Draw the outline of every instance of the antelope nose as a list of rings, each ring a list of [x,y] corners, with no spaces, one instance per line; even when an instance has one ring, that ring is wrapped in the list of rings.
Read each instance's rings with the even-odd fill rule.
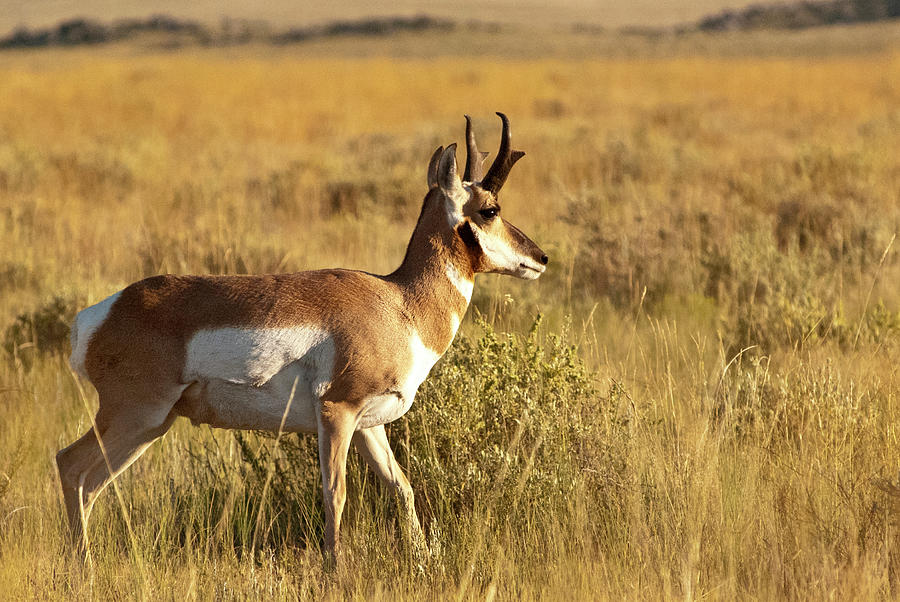
[[[545,254],[543,254],[540,259],[540,261],[543,265],[547,265],[547,264],[549,260],[548,256]]]

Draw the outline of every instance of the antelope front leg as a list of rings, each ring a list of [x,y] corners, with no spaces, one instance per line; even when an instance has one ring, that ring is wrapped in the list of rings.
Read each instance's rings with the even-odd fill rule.
[[[425,538],[416,513],[412,488],[391,450],[384,425],[358,430],[353,435],[353,442],[358,451],[372,470],[376,473],[383,483],[394,489],[400,500],[405,520],[407,533],[418,551],[425,551]]]
[[[346,498],[346,464],[349,447],[355,427],[355,416],[331,402],[323,402],[318,418],[318,442],[320,466],[322,475],[324,504],[326,521],[325,530],[325,548],[333,561],[337,560],[340,544],[340,522]]]

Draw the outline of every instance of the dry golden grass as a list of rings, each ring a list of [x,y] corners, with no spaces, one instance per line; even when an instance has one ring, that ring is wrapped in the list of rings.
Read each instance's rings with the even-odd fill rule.
[[[298,50],[196,50],[160,55],[113,49],[0,54],[0,344],[0,587],[10,599],[585,598],[894,598],[897,590],[898,424],[896,356],[900,334],[897,230],[900,223],[900,52],[760,57],[688,56],[645,58],[415,58],[303,56]],[[122,478],[121,488],[134,533],[129,535],[114,495],[105,494],[91,523],[96,565],[83,569],[67,555],[53,453],[87,428],[88,415],[53,336],[53,320],[149,274],[279,271],[335,266],[386,272],[398,264],[425,191],[425,165],[435,146],[462,139],[463,112],[475,116],[482,148],[495,149],[497,109],[511,115],[515,145],[528,152],[504,190],[504,214],[549,251],[552,269],[537,284],[480,276],[473,305],[500,331],[523,332],[540,309],[552,334],[572,316],[565,340],[578,344],[596,391],[570,389],[579,371],[553,363],[561,349],[537,359],[525,346],[479,355],[492,361],[471,364],[465,348],[439,367],[411,413],[391,431],[428,519],[434,555],[419,562],[399,545],[388,500],[361,470],[353,473],[347,565],[324,575],[317,543],[321,522],[313,477],[302,499],[287,499],[301,510],[288,527],[275,515],[260,550],[249,551],[247,531],[258,494],[230,434],[178,425]],[[16,317],[46,309],[33,331],[13,328]],[[483,391],[476,421],[460,423],[474,402],[458,391]],[[465,484],[489,482],[502,464],[507,476],[462,498]],[[493,420],[511,431],[478,431]],[[513,419],[527,425],[519,445]],[[440,458],[443,472],[418,459]],[[290,478],[311,478],[294,465]],[[468,320],[467,338],[481,332]]]

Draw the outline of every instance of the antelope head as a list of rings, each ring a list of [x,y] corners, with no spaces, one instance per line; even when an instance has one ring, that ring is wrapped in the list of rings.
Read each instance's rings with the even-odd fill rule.
[[[450,225],[465,244],[471,258],[474,272],[490,272],[506,274],[529,280],[537,279],[546,269],[548,257],[531,239],[501,216],[499,193],[513,165],[526,154],[511,148],[509,119],[504,114],[497,112],[502,121],[502,132],[499,152],[486,174],[482,175],[482,163],[487,154],[478,151],[470,118],[467,114],[466,142],[467,156],[465,168],[462,178],[458,175],[456,157],[456,144],[437,149],[432,158],[428,172],[429,187],[442,191]]]

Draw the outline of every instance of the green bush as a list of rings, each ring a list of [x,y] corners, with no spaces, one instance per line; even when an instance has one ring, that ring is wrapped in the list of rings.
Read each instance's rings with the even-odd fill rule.
[[[549,505],[572,494],[598,445],[602,446],[595,388],[574,347],[565,343],[565,333],[540,338],[538,317],[526,336],[498,334],[485,322],[478,322],[483,332],[477,340],[461,335],[421,388],[417,406],[408,416],[411,473],[425,490],[426,514],[460,513],[487,499],[492,500],[500,516],[516,507],[547,510]],[[402,443],[395,428],[395,447]]]
[[[610,426],[619,427],[614,415],[621,391],[612,391],[608,397],[600,396],[575,347],[567,343],[566,332],[542,336],[539,316],[527,335],[501,334],[479,319],[480,336],[460,335],[419,390],[414,406],[406,416],[388,427],[392,446],[416,493],[418,510],[428,530],[450,534],[465,528],[463,517],[494,517],[484,529],[550,526],[554,521],[532,520],[549,514],[564,522],[573,500],[590,490],[603,507],[616,506],[599,498],[616,492],[606,484],[620,480],[609,475],[625,471],[623,456],[612,448],[623,440],[610,435]],[[272,515],[270,535],[301,541],[319,537],[321,510],[317,449],[315,437],[282,437],[278,446],[261,444],[253,435],[236,432],[243,460],[243,479],[258,492],[268,479],[267,501]],[[364,465],[351,453],[348,475],[349,494],[363,478]],[[385,502],[369,495],[360,500],[365,512],[376,516]]]

